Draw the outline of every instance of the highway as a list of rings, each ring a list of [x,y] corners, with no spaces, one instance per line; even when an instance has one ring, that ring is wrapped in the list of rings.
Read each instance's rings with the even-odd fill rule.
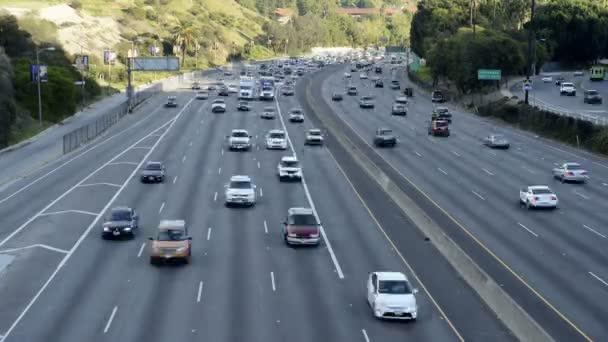
[[[603,303],[608,302],[608,254],[606,248],[608,240],[608,160],[455,110],[449,138],[427,136],[427,125],[433,105],[429,96],[419,92],[411,99],[407,117],[390,116],[391,106],[398,92],[385,88],[374,88],[371,80],[362,80],[353,72],[352,83],[358,87],[360,96],[370,94],[376,97],[375,109],[360,109],[357,96],[346,96],[342,102],[331,102],[331,92],[343,90],[348,81],[343,78],[344,68],[337,68],[331,75],[320,77],[311,86],[313,97],[322,96],[332,110],[323,115],[337,115],[361,145],[371,145],[375,129],[379,127],[391,128],[400,140],[395,148],[375,149],[375,153],[399,174],[400,182],[415,186],[430,197],[446,213],[452,217],[443,228],[492,276],[504,285],[504,289],[554,338],[561,341],[590,340],[608,340],[608,328],[605,323],[608,311]],[[529,211],[518,204],[518,189],[535,184],[551,186],[560,199],[559,209],[552,211]],[[563,184],[552,179],[551,168],[566,161],[579,162],[589,171],[591,178],[587,184]],[[491,133],[502,133],[511,141],[511,150],[492,150],[482,145],[481,139]],[[384,72],[385,85],[390,77]]]
[[[227,99],[227,114],[210,113],[210,100],[197,100],[189,89],[155,96],[93,143],[5,187],[0,194],[0,214],[4,219],[0,231],[0,255],[13,260],[0,274],[0,334],[2,342],[43,341],[307,341],[510,341],[514,338],[441,256],[377,188],[355,184],[373,184],[364,178],[348,179],[343,171],[353,174],[352,165],[339,165],[326,147],[304,147],[304,133],[313,123],[293,124],[286,122],[287,110],[300,105],[296,97],[278,97],[279,119],[263,121],[258,112],[269,103],[253,102],[253,112],[237,112],[235,95]],[[416,322],[385,322],[374,319],[365,299],[365,281],[369,271],[392,270],[404,272],[420,292],[417,296],[420,313]],[[150,266],[147,237],[155,235],[159,219],[185,219],[193,239],[192,264],[182,266]],[[284,245],[280,226],[290,206],[314,206],[324,226],[323,243],[317,248],[292,248]],[[279,183],[275,168],[280,158],[292,151],[267,151],[262,138],[269,129],[287,127],[292,149],[304,165],[303,183]],[[110,208],[120,205],[134,206],[140,216],[140,230],[133,240],[111,241],[101,240],[101,223]],[[258,202],[254,208],[225,208],[223,201],[224,184],[235,174],[250,175],[257,186]],[[250,152],[229,152],[224,138],[234,128],[248,129],[256,145]],[[138,171],[148,160],[165,162],[167,178],[163,184],[141,184]],[[167,95],[177,95],[178,108],[163,108]],[[363,198],[370,195],[380,208],[369,208]]]

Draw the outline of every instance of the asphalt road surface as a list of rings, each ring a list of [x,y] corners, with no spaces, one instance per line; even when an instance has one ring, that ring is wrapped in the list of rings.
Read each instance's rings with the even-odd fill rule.
[[[343,69],[339,69],[324,81],[312,86],[320,92],[312,96],[324,96],[332,109],[357,136],[358,140],[371,144],[377,127],[391,128],[401,140],[395,148],[375,149],[377,153],[400,174],[403,182],[408,179],[430,197],[462,226],[448,233],[461,243],[476,245],[467,249],[488,272],[504,285],[505,290],[557,340],[569,341],[591,339],[599,341],[608,340],[607,310],[604,303],[608,302],[608,216],[608,160],[487,121],[466,113],[454,112],[450,138],[427,136],[427,126],[433,106],[428,95],[418,93],[411,99],[406,117],[391,116],[391,106],[398,91],[374,88],[371,81],[353,77],[351,82],[359,88],[359,95],[376,95],[375,109],[360,109],[357,96],[345,96],[344,101],[332,103],[330,96],[333,91],[342,91],[349,81],[343,78]],[[559,210],[529,211],[518,204],[518,189],[529,185],[550,185],[559,197]],[[590,180],[585,184],[563,184],[552,178],[551,169],[562,162],[579,162],[590,172]],[[511,141],[510,150],[493,150],[482,145],[481,139],[492,133],[502,133]],[[482,250],[486,248],[496,257]]]
[[[253,112],[237,112],[235,95],[227,99],[228,111],[224,114],[210,113],[210,100],[196,100],[190,90],[155,96],[138,109],[140,115],[117,123],[104,137],[62,160],[10,185],[0,192],[0,254],[14,257],[0,275],[0,333],[3,342],[44,341],[294,341],[510,341],[513,337],[431,245],[420,236],[404,234],[416,229],[393,208],[394,204],[380,195],[375,200],[384,208],[367,208],[358,192],[377,190],[354,187],[326,147],[304,147],[304,131],[312,123],[292,124],[282,120],[289,109],[298,105],[296,97],[280,98],[276,103],[283,118],[265,121],[259,118],[259,111],[269,103],[254,102]],[[369,271],[394,270],[405,272],[419,292],[419,319],[415,322],[385,322],[374,319],[365,299],[365,281]],[[181,266],[151,266],[146,237],[153,236],[160,219],[185,219],[193,239],[192,264]],[[314,206],[324,226],[323,242],[318,248],[290,248],[283,244],[280,224],[291,206]],[[279,183],[275,170],[280,157],[292,151],[267,151],[262,138],[269,129],[287,127],[293,149],[303,164],[304,183]],[[120,205],[133,206],[140,214],[140,230],[133,240],[111,241],[101,240],[101,223],[110,208]],[[254,208],[225,208],[223,201],[224,184],[235,174],[250,175],[257,186],[258,202]],[[141,184],[137,173],[146,160],[163,161],[168,171],[163,184]],[[248,129],[256,145],[250,152],[228,152],[225,137],[234,128]],[[178,108],[164,108],[165,95],[177,95]],[[402,245],[409,243],[413,249],[403,250]]]

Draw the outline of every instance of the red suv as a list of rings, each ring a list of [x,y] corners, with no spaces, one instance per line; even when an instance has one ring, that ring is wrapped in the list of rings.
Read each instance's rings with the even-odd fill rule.
[[[431,120],[430,124],[428,128],[428,134],[434,136],[443,136],[448,137],[450,134],[449,128],[448,121],[444,120]]]
[[[318,245],[320,241],[320,223],[314,214],[313,210],[309,208],[289,208],[287,218],[283,223],[284,225],[283,233],[285,242],[289,245]]]

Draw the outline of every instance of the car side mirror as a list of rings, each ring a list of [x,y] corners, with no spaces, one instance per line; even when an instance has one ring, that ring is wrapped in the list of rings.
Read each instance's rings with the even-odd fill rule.
[[[153,241],[155,239],[152,237],[148,237],[148,241],[149,240]]]
[[[249,138],[252,138],[251,134],[250,136],[249,134]]]
[[[191,241],[192,239],[192,237],[187,237],[187,240]]]
[[[416,288],[415,287],[412,291],[413,294],[417,294],[419,291],[420,290]]]

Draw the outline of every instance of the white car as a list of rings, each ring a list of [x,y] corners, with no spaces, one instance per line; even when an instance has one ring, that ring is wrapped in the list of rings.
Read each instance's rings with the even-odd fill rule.
[[[274,119],[275,117],[275,108],[271,106],[266,106],[268,107],[264,107],[262,114],[260,116],[261,118],[266,119]]]
[[[209,95],[210,94],[206,91],[198,91],[196,95],[196,99],[199,100],[204,100],[208,99]]]
[[[227,136],[228,140],[229,148],[231,150],[249,150],[251,147],[251,137],[247,130],[239,129],[232,129],[230,136]]]
[[[579,70],[580,71],[574,71],[573,75],[576,76],[583,76],[584,74],[584,72]]]
[[[345,72],[344,75],[345,78],[351,78],[352,77],[351,73],[347,72]]]
[[[544,76],[546,77],[542,77],[542,81],[545,83],[549,83],[553,82],[553,80],[551,76]]]
[[[239,92],[239,88],[235,85],[232,85],[232,84],[228,86],[228,92],[231,93],[235,94]]]
[[[270,130],[266,136],[266,148],[269,149],[279,149],[283,150],[287,149],[287,143],[285,131],[277,129],[272,129],[274,130]]]
[[[323,143],[323,137],[320,129],[309,129],[306,136],[305,145],[322,145]]]
[[[367,300],[373,312],[374,316],[378,318],[395,319],[402,319],[417,320],[418,308],[415,296],[418,290],[412,288],[406,276],[400,272],[373,272],[369,274],[367,282]]]
[[[569,82],[562,82],[560,86],[560,95],[576,96],[576,89],[573,83]]]
[[[359,78],[362,79],[368,79],[368,75],[365,73],[360,73]]]
[[[537,208],[557,208],[558,204],[558,199],[556,194],[547,186],[541,185],[536,186],[529,186],[525,188],[520,189],[520,204],[525,205],[528,209]]]
[[[222,99],[217,99],[213,101],[211,107],[211,111],[214,113],[224,113],[226,110],[226,104],[224,100]]]
[[[581,165],[577,163],[565,163],[560,166],[552,170],[553,176],[561,181],[562,183],[571,181],[572,182],[586,182],[589,177],[587,170],[583,169]]]
[[[249,176],[239,175],[235,175],[230,178],[230,182],[225,185],[225,202],[226,206],[237,205],[254,206],[256,201],[256,196],[255,192],[256,186],[252,182]]]
[[[304,122],[304,115],[302,109],[298,108],[292,108],[289,112],[289,121],[292,122]]]
[[[302,180],[302,170],[299,162],[296,157],[292,156],[285,156],[281,158],[281,159],[277,167],[279,179],[280,181],[287,180]]]
[[[395,103],[402,104],[408,104],[408,98],[405,96],[398,96],[397,98],[396,96]]]

